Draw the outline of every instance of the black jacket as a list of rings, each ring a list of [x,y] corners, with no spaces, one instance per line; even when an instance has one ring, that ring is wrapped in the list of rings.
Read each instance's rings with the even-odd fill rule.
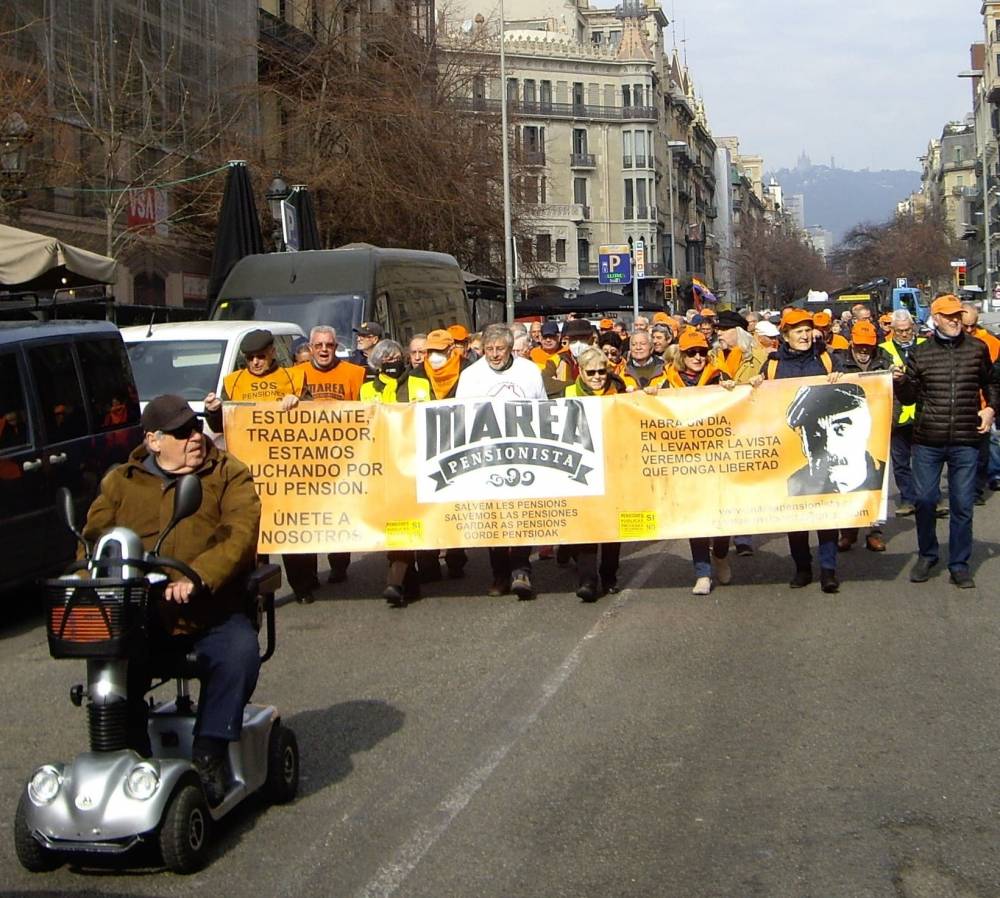
[[[828,371],[821,358],[822,354],[828,352],[822,342],[814,343],[810,348],[800,351],[792,350],[783,340],[776,351],[771,352],[760,371],[768,379],[772,360],[777,363],[774,379],[827,375]],[[839,371],[838,358],[829,353],[833,371]]]
[[[986,345],[978,340],[961,333],[954,341],[944,340],[936,333],[914,349],[909,356],[904,376],[895,382],[895,393],[903,404],[917,403],[913,442],[926,445],[978,445],[984,437],[978,431],[982,394],[995,412],[1000,402],[1000,391]]]

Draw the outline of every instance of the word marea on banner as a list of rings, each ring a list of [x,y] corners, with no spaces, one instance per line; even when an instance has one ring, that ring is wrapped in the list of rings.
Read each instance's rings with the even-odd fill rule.
[[[773,434],[735,436],[731,422],[724,415],[688,422],[666,419],[640,419],[642,475],[648,477],[674,476],[698,474],[726,474],[778,470],[780,438]]]

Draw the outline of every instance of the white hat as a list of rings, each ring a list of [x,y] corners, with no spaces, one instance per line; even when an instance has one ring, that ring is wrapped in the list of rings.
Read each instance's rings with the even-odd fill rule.
[[[759,321],[755,328],[755,333],[766,337],[775,338],[779,337],[779,330],[774,324],[769,321]]]

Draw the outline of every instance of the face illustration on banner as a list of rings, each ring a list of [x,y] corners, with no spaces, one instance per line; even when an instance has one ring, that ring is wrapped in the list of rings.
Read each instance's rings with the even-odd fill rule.
[[[872,429],[872,417],[863,388],[855,383],[809,385],[798,391],[786,413],[787,425],[799,433],[806,466],[794,472],[788,479],[788,494],[793,496],[841,493],[881,489],[885,464],[868,453],[868,444]]]
[[[468,500],[587,496],[604,495],[603,426],[599,399],[571,399],[544,401],[505,402],[497,399],[434,403],[420,408],[417,415],[417,500],[421,503],[445,503]]]

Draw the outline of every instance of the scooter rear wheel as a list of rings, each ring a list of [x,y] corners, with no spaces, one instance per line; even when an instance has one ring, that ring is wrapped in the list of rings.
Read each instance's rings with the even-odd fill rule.
[[[212,821],[202,789],[191,782],[179,786],[165,812],[159,836],[159,845],[165,866],[173,872],[185,874],[194,872],[204,867],[208,854]]]
[[[31,872],[49,872],[63,865],[63,859],[56,853],[45,848],[34,838],[27,824],[26,809],[26,796],[23,791],[16,810],[14,826],[15,849],[18,860],[25,869]]]
[[[297,795],[299,780],[299,758],[297,740],[293,731],[283,726],[279,720],[272,728],[269,741],[267,778],[263,790],[265,798],[272,804],[281,804],[291,802]]]

